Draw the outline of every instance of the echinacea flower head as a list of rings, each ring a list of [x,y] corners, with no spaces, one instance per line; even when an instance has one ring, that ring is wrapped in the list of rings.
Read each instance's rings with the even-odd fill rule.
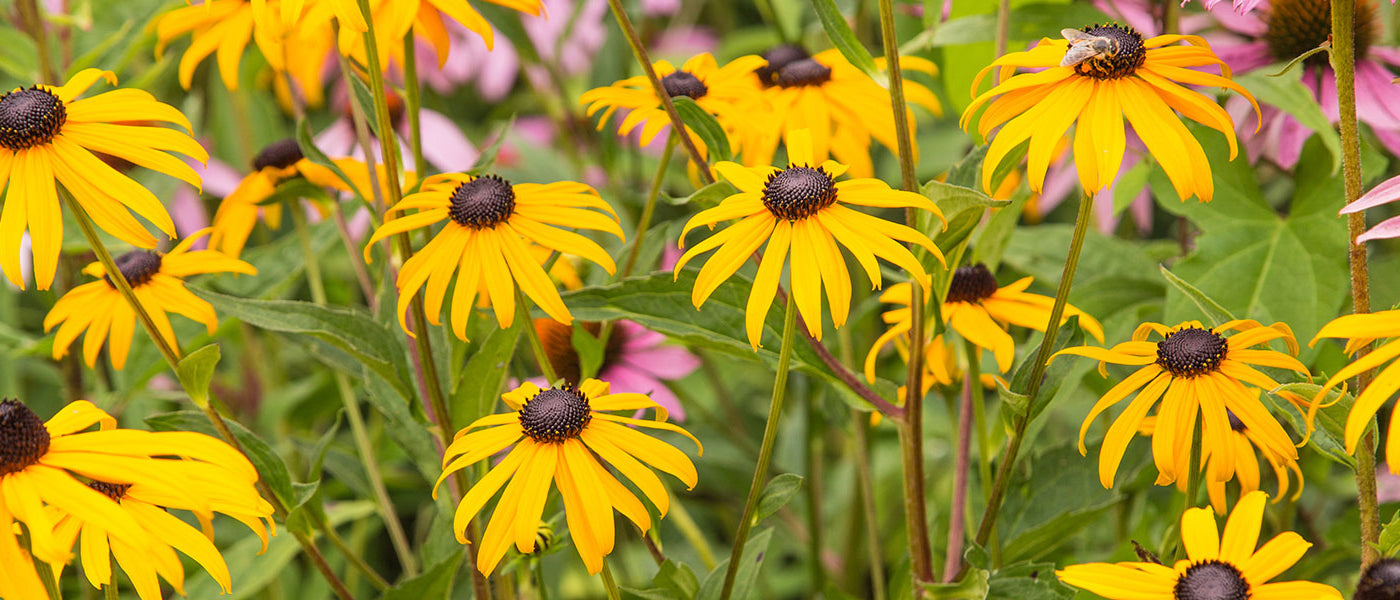
[[[614,510],[619,511],[644,532],[651,526],[650,516],[642,502],[607,469],[610,465],[641,491],[663,518],[668,511],[671,498],[652,467],[675,476],[691,490],[697,483],[697,471],[687,455],[671,445],[642,431],[647,428],[681,433],[700,446],[699,442],[682,428],[666,422],[667,411],[641,393],[611,393],[609,383],[590,378],[576,387],[570,384],[542,389],[529,381],[501,396],[513,412],[484,417],[458,432],[444,454],[444,471],[437,485],[454,472],[508,449],[508,454],[468,491],[456,510],[453,527],[459,541],[466,544],[465,527],[497,492],[505,486],[478,546],[477,567],[484,575],[492,572],[512,544],[522,553],[535,552],[537,530],[552,481],[562,497],[570,536],[589,573],[598,574],[604,557],[614,549]],[[636,411],[654,409],[653,421],[613,415],[607,411]]]
[[[451,305],[451,323],[456,337],[465,340],[467,323],[477,292],[485,287],[500,327],[507,328],[514,322],[516,286],[549,316],[567,325],[573,319],[550,278],[528,249],[530,243],[588,259],[611,273],[616,269],[612,257],[596,242],[560,227],[596,230],[624,238],[615,211],[588,185],[572,182],[514,184],[496,175],[474,176],[457,172],[427,177],[419,193],[409,195],[387,212],[400,215],[379,227],[364,248],[367,262],[376,242],[392,235],[447,222],[428,244],[408,258],[398,275],[400,325],[407,331],[404,312],[423,286],[428,320],[437,326],[449,283],[456,272]]]
[[[851,209],[852,205],[885,208],[917,208],[944,217],[936,205],[920,194],[893,189],[878,179],[853,179],[836,182],[848,167],[832,160],[816,163],[810,131],[798,130],[789,137],[787,167],[746,167],[726,160],[715,165],[716,171],[740,191],[713,208],[698,213],[687,222],[680,236],[681,244],[692,229],[734,219],[740,220],[685,251],[675,266],[676,277],[691,258],[718,249],[701,268],[691,294],[697,310],[721,283],[733,275],[766,241],[763,256],[749,294],[745,317],[748,337],[755,351],[760,345],[762,325],[775,296],[784,264],[790,258],[791,294],[810,333],[820,341],[823,328],[822,291],[825,287],[832,320],[837,329],[845,323],[850,309],[851,279],[838,244],[845,247],[865,270],[874,288],[880,287],[882,279],[877,257],[890,261],[909,272],[926,290],[930,284],[929,276],[917,258],[899,241],[919,245],[943,262],[943,254],[923,232]]]
[[[1287,433],[1259,399],[1258,390],[1272,391],[1281,385],[1254,366],[1288,369],[1307,376],[1307,368],[1293,357],[1299,349],[1288,325],[1279,322],[1267,327],[1251,320],[1234,320],[1209,329],[1192,320],[1171,327],[1151,322],[1140,324],[1131,340],[1108,349],[1089,346],[1067,348],[1056,353],[1051,360],[1062,355],[1077,355],[1100,360],[1099,372],[1107,378],[1106,362],[1139,368],[1103,395],[1084,420],[1079,435],[1079,451],[1086,456],[1085,435],[1096,417],[1131,394],[1138,393],[1106,433],[1100,453],[1099,472],[1102,486],[1110,488],[1129,441],[1135,436],[1151,408],[1158,406],[1152,441],[1153,458],[1159,473],[1157,485],[1169,484],[1189,473],[1191,451],[1199,414],[1202,454],[1222,458],[1211,462],[1206,481],[1225,482],[1235,474],[1236,461],[1223,458],[1233,456],[1231,414],[1254,434],[1251,441],[1266,447],[1265,454],[1296,461],[1298,454]],[[1288,346],[1289,354],[1257,346],[1281,339]],[[1286,391],[1277,394],[1303,407],[1307,400]],[[1147,341],[1154,334],[1162,338],[1156,342]],[[1309,406],[1309,424],[1316,405]]]
[[[744,142],[744,164],[753,168],[771,164],[779,142],[798,129],[808,129],[812,136],[812,155],[823,158],[830,156],[849,166],[853,177],[874,177],[875,169],[870,157],[871,139],[894,152],[898,151],[899,142],[889,90],[851,63],[835,48],[812,55],[799,46],[780,45],[763,52],[764,63],[753,73],[762,89],[764,102],[751,105],[761,116],[751,117],[758,127],[754,138]],[[943,114],[938,98],[922,84],[907,78],[910,73],[938,74],[938,68],[929,60],[915,56],[900,56],[898,65],[905,71],[904,94],[911,105],[920,106],[936,117]],[[911,138],[915,126],[914,111],[907,112]],[[883,71],[886,66],[885,58],[876,58],[875,67]]]
[[[758,121],[763,117],[751,109],[758,98],[759,90],[750,73],[764,64],[763,58],[753,55],[740,57],[720,67],[710,53],[702,53],[689,59],[679,69],[664,59],[653,65],[665,91],[671,98],[686,96],[715,117],[727,134],[730,147],[738,154],[742,154],[745,140],[752,139],[754,128],[763,126]],[[586,113],[590,118],[601,111],[598,128],[602,129],[618,109],[627,111],[618,126],[618,135],[625,136],[641,126],[640,143],[648,146],[670,122],[647,77],[640,75],[615,82],[610,86],[590,90],[580,97],[580,103],[587,105]],[[690,136],[706,151],[693,130]]]
[[[1390,363],[1377,373],[1373,381],[1360,392],[1349,413],[1344,431],[1344,439],[1347,453],[1354,453],[1360,439],[1384,403],[1392,398],[1400,387],[1400,362],[1392,362],[1400,353],[1400,310],[1389,310],[1366,314],[1344,315],[1323,326],[1311,343],[1315,344],[1320,338],[1339,338],[1347,340],[1345,351],[1350,356],[1380,340],[1389,340],[1372,351],[1356,359],[1327,380],[1314,399],[1314,404],[1324,399],[1330,390],[1365,371]],[[1392,473],[1400,472],[1400,417],[1393,411],[1386,439],[1386,460]]]
[[[275,229],[280,226],[282,204],[268,202],[280,185],[299,177],[319,187],[330,188],[344,192],[356,191],[365,199],[374,198],[367,165],[358,159],[350,158],[335,159],[331,162],[355,184],[353,188],[331,170],[306,158],[295,139],[283,139],[262,149],[252,161],[252,171],[239,182],[236,188],[221,201],[213,218],[209,242],[211,247],[235,258],[240,256],[260,215],[268,226]],[[387,174],[382,163],[377,163],[376,167],[381,194],[387,195]],[[412,171],[403,174],[407,185],[411,186],[417,178]]]
[[[685,411],[679,399],[665,382],[679,380],[693,373],[700,365],[699,358],[684,347],[666,344],[665,336],[632,321],[620,320],[614,322],[597,369],[597,378],[608,382],[616,392],[645,394],[662,407],[678,422],[685,422]],[[565,382],[577,385],[582,381],[580,356],[572,343],[573,328],[548,318],[534,319],[534,326],[553,370]],[[590,322],[581,324],[585,331],[596,337],[601,331],[602,323]]]
[[[1033,192],[1040,193],[1055,149],[1072,124],[1075,128],[1072,147],[1081,185],[1092,196],[1116,180],[1127,148],[1124,117],[1164,170],[1182,200],[1195,196],[1206,202],[1214,196],[1211,169],[1203,148],[1178,117],[1176,112],[1226,135],[1232,160],[1238,152],[1233,120],[1214,100],[1184,85],[1220,87],[1241,93],[1258,107],[1250,93],[1230,79],[1230,71],[1200,36],[1172,34],[1146,38],[1130,27],[1111,24],[1064,30],[1076,40],[1043,38],[1029,51],[1009,53],[995,60],[973,80],[973,100],[961,117],[961,127],[970,131],[975,121],[977,134],[985,138],[997,127],[1001,128],[992,138],[983,164],[982,185],[990,192],[994,170],[1015,148],[1029,140],[1028,181]],[[1001,83],[978,96],[977,90],[985,74],[1000,68]],[[1194,69],[1219,65],[1221,76]],[[1036,70],[1013,75],[1018,68]]]
[[[137,249],[117,257],[115,261],[121,275],[131,285],[133,293],[170,347],[179,348],[168,314],[175,313],[204,324],[212,336],[219,321],[212,306],[186,289],[184,278],[201,273],[229,272],[253,275],[257,272],[252,265],[214,250],[191,250],[191,246],[210,231],[206,228],[188,237],[168,253]],[[75,287],[58,300],[45,318],[45,332],[58,327],[53,346],[53,359],[62,358],[79,335],[84,335],[83,356],[87,365],[93,368],[104,340],[108,341],[108,352],[112,367],[118,370],[124,368],[136,326],[136,312],[116,288],[100,262],[92,262],[82,272],[99,279]]]
[[[0,94],[0,193],[9,187],[0,214],[0,267],[13,285],[24,288],[20,262],[21,237],[27,228],[33,243],[34,279],[39,290],[49,289],[55,274],[63,240],[63,219],[55,182],[71,193],[97,226],[113,236],[138,247],[154,248],[157,240],[130,213],[135,212],[172,238],[176,235],[172,219],[155,195],[93,154],[99,152],[176,177],[198,188],[202,180],[187,163],[165,152],[175,151],[203,162],[209,158],[205,149],[188,134],[192,124],[178,109],[156,100],[150,93],[135,89],[118,89],[83,99],[77,99],[101,78],[116,85],[113,72],[85,68],[62,86],[37,85]],[[166,127],[124,124],[133,121],[151,121],[177,124],[184,132]]]
[[[1049,320],[1054,298],[1024,291],[1033,283],[1033,278],[1025,277],[1004,287],[998,286],[996,278],[983,263],[958,267],[954,272],[941,308],[941,315],[948,328],[980,348],[992,352],[1000,372],[1007,372],[1011,366],[1015,352],[1015,342],[1006,329],[1013,325],[1044,332]],[[889,327],[876,341],[867,355],[865,366],[868,379],[873,379],[876,358],[881,350],[892,341],[907,337],[911,324],[911,288],[906,282],[889,287],[879,298],[882,302],[899,306],[883,313],[882,318]],[[1077,315],[1081,327],[1098,341],[1103,342],[1102,326],[1096,319],[1076,307],[1066,304],[1061,323]]]
[[[230,588],[225,569],[207,553],[211,548],[193,541],[181,529],[164,529],[169,520],[155,515],[159,508],[130,510],[86,483],[92,481],[127,487],[127,494],[148,504],[190,510],[206,522],[217,510],[246,523],[267,542],[263,520],[270,522],[271,507],[252,490],[259,476],[250,462],[234,448],[209,436],[191,432],[154,432],[116,428],[116,420],[87,401],[71,402],[46,423],[18,400],[0,400],[0,521],[0,554],[5,566],[0,577],[0,594],[7,598],[46,598],[30,559],[18,545],[13,522],[22,522],[28,532],[32,557],[55,566],[69,562],[74,538],[62,522],[96,523],[106,537],[83,536],[80,551],[90,578],[103,570],[93,563],[111,564],[103,551],[100,559],[89,552],[105,545],[121,548],[122,568],[134,577],[156,571],[175,584],[179,561],[163,551],[175,547],[206,564],[227,593]],[[97,424],[98,431],[86,431]]]
[[[1379,559],[1366,569],[1358,583],[1354,600],[1393,600],[1400,587],[1400,559],[1386,557]]]
[[[1243,496],[1230,514],[1223,531],[1219,530],[1211,510],[1206,508],[1189,508],[1181,518],[1181,539],[1187,556],[1170,567],[1153,562],[1096,563],[1072,565],[1055,572],[1061,582],[1112,600],[1342,600],[1340,592],[1328,585],[1307,581],[1268,582],[1295,564],[1311,545],[1295,532],[1284,531],[1257,548],[1267,496],[1265,492],[1255,491]]]
[[[488,50],[494,46],[494,32],[489,22],[466,0],[370,0],[369,5],[375,29],[376,42],[381,66],[387,68],[391,59],[403,62],[403,39],[411,33],[426,38],[434,47],[441,67],[449,56],[451,41],[445,26],[445,19],[450,19],[481,36]],[[356,0],[325,0],[341,26],[337,45],[343,54],[363,60],[365,51],[364,34],[369,28]],[[535,17],[541,16],[543,12],[542,0],[486,0],[487,2]]]

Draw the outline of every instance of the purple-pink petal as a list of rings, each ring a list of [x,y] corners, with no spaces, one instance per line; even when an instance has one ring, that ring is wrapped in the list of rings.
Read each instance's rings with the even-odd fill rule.
[[[601,379],[611,384],[611,392],[616,393],[637,393],[646,394],[654,401],[666,409],[675,421],[685,421],[685,411],[678,398],[663,382],[647,373],[625,364],[616,364],[605,369],[600,375]]]
[[[1338,214],[1348,214],[1358,212],[1400,199],[1400,176],[1396,176],[1377,185],[1357,199],[1340,210]]]
[[[1386,239],[1400,237],[1400,216],[1396,216],[1384,221],[1357,237],[1355,241],[1358,245],[1368,241],[1378,239]]]

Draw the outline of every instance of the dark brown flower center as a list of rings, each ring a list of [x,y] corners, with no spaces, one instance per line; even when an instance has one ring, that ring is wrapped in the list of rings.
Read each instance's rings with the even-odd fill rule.
[[[519,420],[526,434],[539,443],[560,443],[566,440],[577,438],[592,419],[592,415],[588,399],[573,385],[566,383],[559,387],[542,390],[534,397],[528,400],[519,412]]]
[[[708,87],[694,75],[688,71],[678,70],[662,78],[661,82],[667,94],[672,97],[684,96],[694,99],[698,99],[708,94]]]
[[[162,257],[158,252],[143,250],[134,250],[117,257],[115,261],[118,270],[127,281],[131,287],[135,288],[149,282],[160,269],[162,262]],[[115,288],[109,276],[104,276],[104,280]]]
[[[998,287],[995,277],[984,264],[978,263],[973,265],[960,267],[956,269],[952,278],[946,300],[948,302],[978,303],[990,297],[997,291]]]
[[[1273,57],[1281,61],[1289,61],[1317,47],[1330,38],[1331,30],[1330,0],[1273,0],[1264,18],[1267,27],[1263,37]],[[1375,7],[1370,0],[1355,0],[1354,27],[1355,59],[1359,61],[1365,58],[1370,45],[1376,37],[1379,25]],[[1327,53],[1318,53],[1308,58],[1306,64],[1313,66],[1324,66],[1328,64]]]
[[[258,171],[268,168],[284,169],[292,166],[305,157],[296,139],[289,138],[272,143],[261,150],[254,158],[252,164],[253,170]]]
[[[789,63],[779,69],[776,79],[777,85],[784,88],[818,86],[830,81],[832,72],[830,68],[810,58],[804,58]]]
[[[0,402],[0,476],[18,472],[38,462],[49,450],[50,435],[42,420],[25,405],[17,400],[6,399]]]
[[[114,501],[120,501],[128,490],[132,487],[130,484],[116,484],[98,481],[89,482],[87,486],[109,497]]]
[[[0,145],[14,152],[50,142],[60,131],[67,118],[65,103],[56,94],[37,86],[27,89],[19,89],[0,96]]]
[[[578,385],[581,381],[581,360],[572,342],[573,328],[550,318],[535,319],[534,326],[555,373],[566,382]],[[627,338],[625,330],[615,326],[611,331],[598,370],[599,374],[610,365],[616,362],[621,353],[621,349]],[[581,325],[590,334],[597,336],[601,330],[601,322],[586,322]]]
[[[765,184],[762,199],[765,206],[773,215],[790,221],[804,219],[813,215],[836,202],[837,193],[832,176],[819,167],[789,165],[786,169],[777,172],[771,175]]]
[[[1228,349],[1228,344],[1225,338],[1209,330],[1193,327],[1169,333],[1164,340],[1158,342],[1156,363],[1174,376],[1189,378],[1211,373],[1218,369]]]
[[[768,63],[754,71],[765,86],[777,85],[780,70],[789,64],[799,60],[810,59],[810,55],[801,47],[789,44],[782,44],[771,48],[760,54]]]
[[[1098,79],[1117,79],[1131,75],[1145,62],[1146,52],[1141,34],[1132,28],[1115,24],[1089,26],[1081,29],[1090,36],[1111,40],[1107,43],[1108,49],[1074,65],[1075,72],[1080,75]]]
[[[1250,596],[1250,586],[1243,578],[1239,570],[1233,566],[1220,561],[1208,560],[1189,567],[1185,574],[1179,577],[1174,588],[1174,596],[1176,600],[1247,600]]]
[[[449,215],[457,224],[474,229],[485,229],[506,221],[513,214],[515,206],[515,194],[509,181],[494,175],[486,175],[459,185],[452,194]]]
[[[1400,600],[1400,560],[1392,558],[1385,558],[1376,562],[1367,569],[1357,587],[1354,600]]]

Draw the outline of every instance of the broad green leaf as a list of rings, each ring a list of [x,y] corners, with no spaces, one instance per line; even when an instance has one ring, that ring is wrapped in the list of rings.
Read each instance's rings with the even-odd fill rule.
[[[387,590],[380,596],[381,600],[420,600],[428,598],[445,598],[451,586],[454,577],[465,555],[465,551],[459,551],[448,558],[433,566],[417,576],[399,583]]]
[[[1099,480],[1097,450],[1092,448],[1088,458],[1079,455],[1075,439],[1070,440],[1024,460],[1025,468],[1013,479],[998,524],[1003,542],[1002,559],[1008,562],[1037,559],[1045,556],[1059,546],[1074,539],[1078,532],[1100,521],[1103,514],[1120,499],[1118,492],[1104,489]],[[1118,481],[1128,481],[1151,444],[1131,444],[1118,473]]]
[[[177,376],[182,386],[194,404],[202,409],[207,408],[209,401],[209,386],[216,366],[221,358],[220,350],[217,344],[209,344],[194,351],[181,358],[176,369]]]
[[[708,159],[712,161],[730,160],[732,155],[727,136],[723,128],[713,116],[702,108],[691,98],[684,96],[676,96],[671,98],[678,113],[685,124],[699,136],[708,152]]]
[[[737,571],[730,598],[734,600],[742,600],[757,597],[755,589],[759,572],[764,561],[773,532],[773,528],[767,528],[750,536],[745,545],[741,564]],[[704,581],[697,596],[698,600],[719,600],[729,559],[720,562]]]
[[[688,205],[697,212],[717,205],[724,199],[739,192],[729,181],[721,180],[706,185],[690,195],[671,199],[671,203],[677,205]]]
[[[1308,445],[1330,459],[1355,470],[1357,464],[1355,458],[1345,451],[1345,425],[1355,400],[1351,393],[1343,393],[1341,389],[1333,388],[1322,401],[1324,405],[1317,412],[1313,423],[1314,429],[1308,437]],[[1290,392],[1311,401],[1322,389],[1319,384],[1298,382],[1281,385],[1270,393],[1268,400],[1274,405],[1275,413],[1284,415],[1297,433],[1301,435],[1306,431],[1305,418],[1301,410],[1276,395],[1282,392]]]
[[[449,401],[454,431],[466,426],[476,419],[486,415],[493,409],[508,373],[508,365],[517,345],[525,321],[517,320],[511,328],[502,330],[492,325],[491,331],[474,346]]]
[[[1203,312],[1215,327],[1234,319],[1230,312],[1190,283],[1178,277],[1164,265],[1159,268],[1165,280],[1189,299]]]
[[[993,573],[989,581],[987,600],[1068,600],[1075,596],[1075,590],[1058,581],[1055,575],[1055,563],[1021,563],[1000,569]]]
[[[812,5],[829,39],[850,63],[868,75],[881,86],[887,85],[887,76],[876,68],[874,61],[870,54],[855,36],[847,22],[836,6],[834,0],[811,0]]]
[[[775,513],[788,503],[800,491],[803,484],[803,477],[792,473],[782,473],[770,480],[761,493],[754,517],[754,522],[758,523]]]

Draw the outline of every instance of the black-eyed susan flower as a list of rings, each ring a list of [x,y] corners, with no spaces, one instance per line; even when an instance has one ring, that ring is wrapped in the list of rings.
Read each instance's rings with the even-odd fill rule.
[[[1381,558],[1366,569],[1359,582],[1353,600],[1393,600],[1400,587],[1400,559],[1392,558]]]
[[[889,208],[914,207],[944,218],[937,206],[920,194],[893,189],[878,179],[857,179],[835,182],[848,168],[834,161],[815,162],[810,132],[798,129],[788,140],[788,167],[746,167],[727,161],[716,164],[715,170],[740,191],[713,207],[689,219],[681,234],[682,245],[689,230],[733,219],[740,220],[684,252],[674,268],[677,274],[692,257],[719,248],[700,269],[691,297],[697,310],[713,292],[767,242],[745,311],[748,338],[755,350],[759,347],[762,324],[775,296],[784,264],[791,256],[790,277],[793,298],[811,334],[820,341],[822,331],[821,291],[825,288],[833,324],[838,328],[845,323],[850,309],[851,279],[838,244],[845,247],[865,270],[875,289],[881,286],[882,278],[876,256],[902,267],[926,289],[931,281],[916,257],[898,241],[920,245],[943,262],[943,255],[926,235],[914,229],[854,210],[850,206]]]
[[[309,106],[319,106],[325,101],[321,83],[321,70],[326,53],[330,51],[334,40],[329,22],[332,10],[313,0],[207,0],[202,3],[176,8],[158,17],[153,24],[158,39],[155,51],[158,59],[171,40],[190,34],[191,41],[178,66],[178,80],[185,89],[191,89],[196,68],[211,55],[215,55],[223,83],[230,91],[239,89],[239,72],[242,56],[251,40],[274,71],[287,74],[295,80]]]
[[[208,228],[190,235],[167,254],[145,250],[133,250],[115,259],[117,267],[169,346],[179,348],[167,313],[179,314],[204,324],[211,336],[219,324],[213,306],[186,290],[183,278],[200,273],[230,272],[253,275],[257,271],[252,265],[213,250],[189,250],[193,243],[208,234]],[[53,359],[61,358],[80,334],[84,335],[83,354],[86,365],[93,367],[104,339],[109,341],[108,350],[112,366],[119,370],[124,367],[136,325],[136,314],[111,281],[100,262],[92,262],[82,272],[99,279],[74,288],[57,301],[46,317],[44,324],[46,332],[58,326],[53,345]]]
[[[727,134],[729,144],[736,154],[743,154],[743,143],[754,136],[752,129],[758,126],[752,105],[759,97],[759,89],[752,75],[753,71],[766,63],[761,57],[754,55],[740,57],[720,67],[710,53],[703,53],[689,59],[679,69],[666,60],[657,61],[653,66],[667,94],[672,97],[687,96],[716,118]],[[600,131],[620,108],[625,114],[618,126],[618,135],[625,136],[641,126],[640,143],[648,146],[660,132],[669,126],[670,122],[647,77],[643,75],[620,80],[610,86],[592,89],[580,96],[580,103],[587,105],[586,114],[590,117],[602,112],[598,125]],[[692,137],[705,152],[703,143],[691,132]]]
[[[1286,432],[1260,400],[1256,389],[1272,391],[1281,384],[1253,366],[1288,369],[1307,376],[1307,368],[1289,354],[1255,346],[1282,339],[1293,355],[1299,350],[1288,325],[1279,322],[1267,327],[1251,320],[1234,320],[1209,329],[1192,320],[1172,327],[1150,322],[1139,325],[1132,338],[1109,349],[1087,346],[1067,348],[1052,356],[1077,355],[1100,360],[1099,372],[1107,378],[1106,363],[1141,367],[1103,395],[1083,422],[1079,436],[1079,451],[1087,455],[1084,438],[1095,417],[1136,391],[1137,395],[1107,431],[1100,453],[1099,472],[1102,485],[1110,489],[1127,446],[1151,408],[1160,402],[1152,440],[1153,458],[1159,473],[1157,484],[1166,485],[1189,473],[1190,455],[1198,414],[1200,418],[1202,454],[1222,458],[1211,462],[1206,481],[1227,482],[1235,472],[1234,447],[1231,436],[1230,412],[1254,434],[1252,441],[1264,447],[1266,454],[1296,461],[1297,451]],[[1277,394],[1303,406],[1308,401],[1287,391]],[[1161,342],[1146,341],[1153,333],[1162,337]]]
[[[936,385],[946,388],[963,385],[964,372],[968,365],[966,356],[958,351],[955,345],[942,335],[936,335],[925,345],[922,363],[923,374],[920,380],[922,389],[920,397],[925,396]],[[999,383],[1004,387],[1010,386],[1001,376],[991,373],[979,373],[979,383],[983,388],[994,389]],[[894,345],[903,363],[907,366],[909,355],[908,335],[894,339]],[[864,373],[868,381],[872,383],[876,381],[874,353],[867,357]],[[900,385],[897,390],[895,405],[903,407],[907,399],[907,385]],[[872,426],[882,422],[882,413],[875,411],[870,413],[870,422]]]
[[[983,263],[956,268],[941,308],[942,318],[949,328],[977,346],[993,353],[999,370],[1006,373],[1014,358],[1015,344],[1007,329],[1010,324],[1043,332],[1048,324],[1054,298],[1024,291],[1034,282],[1029,276],[1003,287],[998,287],[995,277]],[[868,378],[872,379],[878,354],[884,346],[897,339],[906,338],[911,325],[909,308],[911,289],[907,283],[893,285],[881,295],[880,301],[900,306],[883,313],[882,318],[891,327],[877,339],[867,356],[865,366]],[[1102,343],[1104,338],[1101,325],[1096,319],[1076,307],[1066,304],[1061,324],[1073,316],[1079,317],[1080,327]]]
[[[1338,371],[1325,384],[1313,400],[1314,405],[1321,402],[1330,390],[1352,377],[1390,362],[1360,394],[1355,401],[1348,416],[1344,431],[1346,451],[1353,454],[1361,437],[1383,404],[1400,390],[1400,362],[1392,362],[1400,353],[1400,339],[1392,339]],[[1349,356],[1381,339],[1400,338],[1400,310],[1388,310],[1373,313],[1342,316],[1328,323],[1320,330],[1310,344],[1315,344],[1320,338],[1342,338],[1348,340],[1344,350]],[[1400,423],[1400,419],[1393,411],[1386,439],[1386,461],[1392,473],[1400,473]]]
[[[1231,478],[1238,482],[1241,496],[1260,489],[1261,474],[1258,455],[1262,455],[1267,465],[1272,468],[1277,480],[1277,492],[1273,495],[1275,503],[1281,501],[1290,491],[1290,473],[1299,481],[1293,496],[1294,501],[1301,494],[1304,482],[1302,473],[1296,459],[1279,454],[1241,421],[1234,413],[1227,410],[1231,431],[1226,434],[1227,442],[1232,449],[1231,453],[1217,456],[1203,451],[1199,468],[1206,470],[1211,468],[1210,463],[1217,460],[1231,462],[1226,468],[1233,474]],[[1208,480],[1206,487],[1212,506],[1218,514],[1227,514],[1226,481]],[[1157,416],[1145,417],[1138,431],[1149,438],[1155,433]],[[1179,478],[1176,485],[1184,493],[1187,489],[1186,478]],[[1183,464],[1177,466],[1177,472],[1185,472],[1190,466]]]
[[[562,497],[570,536],[590,573],[597,574],[614,544],[614,508],[644,532],[651,526],[649,514],[641,501],[604,466],[612,466],[642,492],[663,517],[669,511],[670,495],[650,466],[675,476],[691,490],[697,483],[697,470],[685,453],[637,428],[657,429],[680,433],[700,445],[686,430],[667,422],[666,410],[641,393],[610,393],[610,384],[590,378],[577,387],[571,385],[542,389],[529,381],[501,397],[514,412],[485,416],[458,432],[444,454],[444,471],[437,485],[454,472],[510,448],[510,452],[468,491],[456,510],[453,527],[459,541],[466,544],[465,528],[492,496],[505,487],[479,543],[477,568],[484,574],[492,572],[512,544],[522,553],[535,551],[537,529],[552,481]],[[635,411],[654,409],[654,421],[613,415],[606,411]]]
[[[1250,93],[1230,79],[1230,70],[1200,36],[1171,34],[1145,38],[1131,27],[1109,24],[1064,30],[1074,39],[1043,39],[1029,51],[1007,53],[982,70],[974,80],[972,92],[975,98],[962,115],[961,126],[969,131],[979,110],[987,108],[976,121],[977,133],[984,137],[1000,125],[1001,130],[992,138],[983,167],[982,186],[989,191],[996,168],[1012,150],[1029,139],[1028,180],[1032,191],[1040,193],[1055,149],[1070,126],[1074,124],[1073,153],[1083,190],[1092,195],[1113,183],[1122,164],[1126,146],[1124,117],[1164,170],[1182,200],[1195,196],[1206,202],[1214,196],[1211,169],[1201,145],[1184,126],[1176,112],[1226,135],[1232,160],[1238,151],[1232,118],[1210,98],[1184,85],[1220,87],[1240,93],[1259,109]],[[976,91],[984,75],[1000,67],[1001,83],[979,96]],[[1222,75],[1195,70],[1218,65]],[[1018,67],[1033,71],[1012,76]]]
[[[113,72],[85,68],[62,86],[37,85],[0,95],[0,192],[9,187],[0,214],[0,267],[13,285],[24,288],[20,262],[21,235],[28,229],[33,245],[34,277],[37,288],[48,289],[54,277],[63,239],[63,221],[55,181],[72,194],[97,226],[125,242],[144,248],[154,248],[157,240],[128,211],[137,213],[173,239],[175,231],[171,218],[155,195],[93,154],[98,152],[177,177],[197,187],[202,179],[187,163],[165,152],[174,151],[205,162],[209,155],[188,133],[192,125],[180,111],[139,89],[118,89],[81,100],[77,99],[101,78],[116,85]],[[174,123],[186,131],[154,126],[123,124],[136,121]]]
[[[1308,581],[1268,582],[1295,564],[1311,545],[1295,532],[1283,532],[1257,548],[1267,494],[1256,491],[1243,496],[1229,516],[1222,534],[1209,508],[1189,508],[1181,518],[1181,540],[1188,556],[1171,567],[1151,562],[1095,563],[1072,565],[1055,573],[1061,581],[1111,600],[1342,600],[1340,592],[1328,585]]]
[[[367,262],[375,242],[388,236],[446,221],[446,225],[428,243],[405,262],[398,276],[400,324],[407,330],[404,311],[426,282],[425,299],[427,318],[438,325],[449,282],[456,273],[451,306],[451,323],[456,336],[465,340],[467,321],[476,295],[484,286],[501,328],[510,327],[514,320],[516,286],[549,316],[567,325],[573,318],[547,274],[527,249],[530,243],[585,258],[612,273],[616,263],[595,241],[559,227],[598,230],[624,238],[616,213],[589,185],[573,182],[513,184],[495,175],[475,176],[452,172],[425,178],[422,191],[408,196],[388,211],[402,215],[387,221],[377,230],[364,248]],[[410,209],[418,211],[412,215],[401,214]]]
[[[260,215],[274,229],[280,226],[282,205],[278,203],[264,204],[276,191],[280,184],[300,177],[317,186],[348,192],[353,189],[331,170],[306,158],[296,140],[284,139],[269,145],[260,151],[252,162],[252,171],[238,183],[237,187],[221,201],[211,224],[210,246],[231,257],[239,257]],[[353,190],[366,199],[374,198],[365,163],[355,158],[342,158],[331,161],[355,184]],[[376,165],[381,192],[387,196],[387,176],[382,163]],[[416,174],[409,172],[404,175],[407,185],[413,185]]]
[[[752,104],[751,109],[758,112],[749,118],[757,127],[755,136],[743,143],[746,152],[744,162],[747,166],[765,166],[771,163],[780,140],[800,128],[811,131],[812,156],[822,159],[830,156],[849,166],[854,177],[872,177],[874,173],[870,152],[871,140],[877,141],[893,152],[897,151],[897,131],[888,89],[852,64],[835,48],[812,55],[797,46],[784,45],[770,49],[762,55],[767,62],[755,71],[765,102]],[[941,115],[941,107],[935,95],[926,86],[907,79],[903,88],[907,100],[937,116]],[[926,59],[910,56],[900,56],[900,68],[907,72],[937,73],[936,65]],[[875,60],[877,68],[883,70],[887,62],[881,58]],[[911,109],[907,118],[912,132],[915,120]]]
[[[106,495],[86,485],[89,480],[137,487],[146,498],[165,506],[188,507],[197,514],[209,515],[216,511],[249,516],[245,522],[256,531],[263,528],[261,521],[271,510],[245,494],[259,478],[256,470],[240,452],[214,438],[193,432],[153,432],[115,428],[116,420],[87,401],[71,402],[46,423],[18,400],[0,400],[0,554],[5,560],[0,579],[0,594],[7,598],[46,598],[29,559],[16,543],[14,521],[25,524],[33,558],[58,566],[71,560],[72,537],[57,529],[57,511],[81,522],[99,524],[107,540],[83,539],[82,545],[116,542],[131,550],[131,557],[148,565],[169,566],[154,548],[184,545],[180,530],[162,531],[155,537],[142,520]],[[235,498],[239,508],[230,508],[224,501]],[[257,505],[251,515],[241,508]],[[85,568],[94,572],[99,568],[85,563]],[[98,431],[86,431],[97,424]]]

